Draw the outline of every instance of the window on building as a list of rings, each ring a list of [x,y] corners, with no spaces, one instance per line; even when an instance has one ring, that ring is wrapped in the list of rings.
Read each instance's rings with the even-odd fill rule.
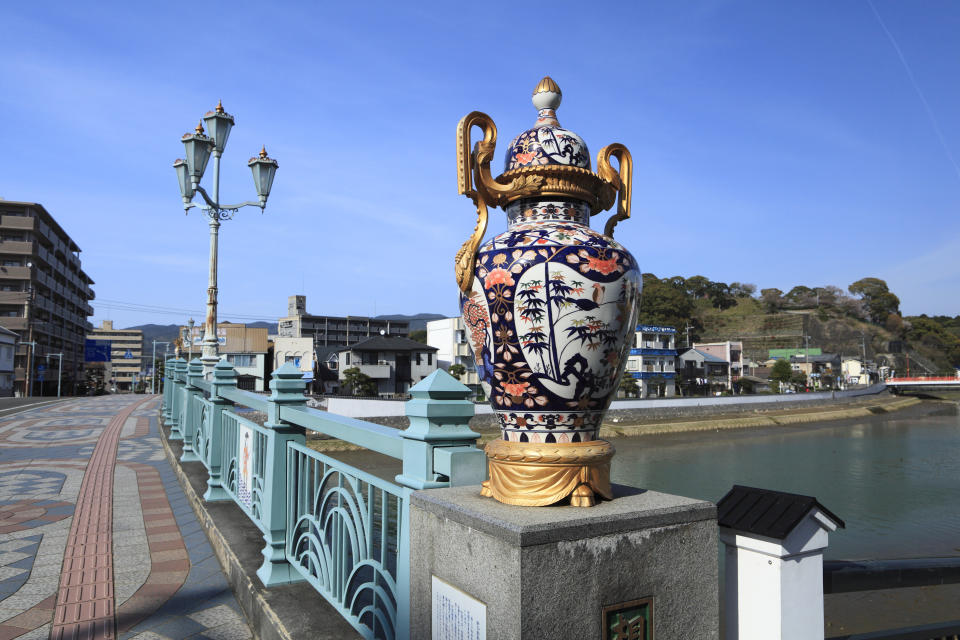
[[[236,367],[250,367],[255,365],[255,356],[252,354],[231,354],[227,356],[227,360]]]
[[[428,366],[432,366],[433,364],[432,353],[427,353],[427,364]]]
[[[284,363],[291,363],[298,367],[300,366],[301,356],[295,355],[289,355],[285,357]]]
[[[456,343],[461,344],[466,342],[465,334],[465,330],[458,330],[455,332],[455,336]]]
[[[416,352],[415,357],[415,362],[417,366],[421,365],[421,354],[420,352]]]
[[[22,260],[18,259],[2,259],[2,266],[22,266]]]

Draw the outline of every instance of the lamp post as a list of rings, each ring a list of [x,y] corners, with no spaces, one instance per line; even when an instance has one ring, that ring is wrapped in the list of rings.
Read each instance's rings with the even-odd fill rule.
[[[189,327],[188,340],[188,347],[189,357],[188,362],[192,360],[193,331],[194,330],[195,322],[193,318],[191,317],[188,322]]]
[[[230,220],[241,207],[256,206],[264,210],[278,166],[277,161],[268,157],[265,148],[247,162],[253,174],[258,200],[226,205],[221,204],[219,190],[220,160],[231,130],[235,122],[234,117],[223,110],[222,102],[214,110],[206,113],[194,133],[183,134],[182,139],[186,153],[185,159],[178,159],[172,164],[177,173],[185,212],[196,205],[191,201],[196,193],[200,194],[205,204],[199,206],[209,219],[210,239],[207,305],[201,358],[206,376],[211,375],[215,364],[219,360],[217,334],[217,274],[218,234],[221,221]],[[199,183],[212,153],[214,160],[212,194],[208,194]],[[210,135],[204,133],[204,122]]]

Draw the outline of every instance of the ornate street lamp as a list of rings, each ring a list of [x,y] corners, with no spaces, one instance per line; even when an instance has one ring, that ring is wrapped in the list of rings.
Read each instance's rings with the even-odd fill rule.
[[[253,174],[258,200],[226,205],[221,204],[219,191],[220,159],[235,121],[233,116],[225,112],[221,102],[215,109],[205,114],[193,133],[183,134],[182,139],[185,149],[185,158],[176,160],[173,165],[177,175],[185,212],[196,205],[192,201],[196,193],[200,194],[205,203],[199,207],[209,218],[210,238],[210,248],[207,308],[202,345],[202,358],[205,374],[210,374],[219,358],[217,335],[217,276],[218,234],[221,221],[230,220],[241,207],[254,206],[264,209],[269,195],[278,165],[277,161],[268,157],[263,147],[259,155],[248,162]],[[208,194],[200,183],[211,154],[214,160],[212,194]],[[191,320],[190,348],[192,352],[192,324]],[[208,136],[204,131],[203,122],[207,125]]]

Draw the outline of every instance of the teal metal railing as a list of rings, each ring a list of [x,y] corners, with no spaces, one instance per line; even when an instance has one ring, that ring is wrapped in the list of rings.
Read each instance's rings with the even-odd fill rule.
[[[265,460],[269,430],[230,411],[224,411],[222,418],[222,442],[221,457],[224,479],[223,488],[256,525],[263,530],[263,481],[265,470]]]
[[[410,389],[412,399],[405,404],[410,426],[403,431],[306,407],[302,373],[290,363],[273,372],[269,396],[236,389],[236,375],[230,363],[219,361],[209,379],[203,378],[201,361],[167,360],[168,381],[163,398],[163,417],[170,426],[170,439],[183,439],[182,462],[201,462],[208,471],[206,501],[232,500],[264,534],[264,562],[256,573],[265,586],[306,580],[366,638],[409,638],[410,566],[409,497],[413,490],[480,483],[486,474],[485,456],[475,445],[479,436],[467,427],[475,407],[467,399],[471,390],[439,370]],[[402,460],[402,473],[392,482],[310,449],[304,441],[308,429]],[[237,413],[238,405],[267,414],[262,425]]]
[[[403,513],[409,490],[371,475],[301,445],[288,445],[287,539],[286,557],[298,572],[316,589],[359,631],[372,638],[398,638],[398,611],[409,606],[408,572],[402,577],[399,571],[401,548],[408,548],[408,534]]]

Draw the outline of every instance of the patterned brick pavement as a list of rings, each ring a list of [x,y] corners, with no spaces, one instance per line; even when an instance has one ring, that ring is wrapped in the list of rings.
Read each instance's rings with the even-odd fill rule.
[[[252,637],[211,549],[163,454],[156,422],[158,398],[150,396],[105,396],[64,401],[0,419],[0,639],[85,638],[156,640],[191,638],[247,639]]]

